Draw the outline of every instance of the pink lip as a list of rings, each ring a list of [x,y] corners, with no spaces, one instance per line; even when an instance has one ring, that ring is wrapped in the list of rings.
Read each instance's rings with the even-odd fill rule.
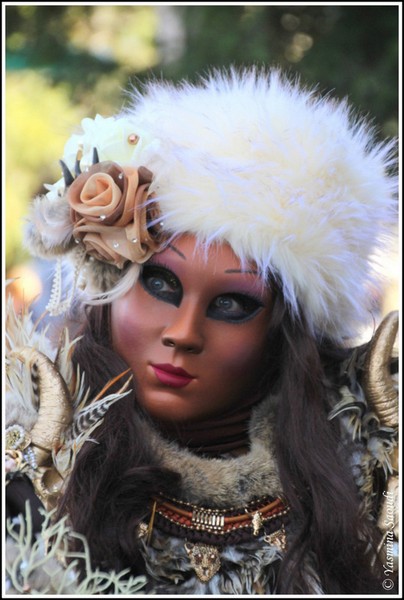
[[[158,380],[162,383],[168,386],[178,388],[184,387],[190,383],[194,378],[194,377],[181,368],[175,367],[169,364],[159,364],[155,365],[151,365]]]

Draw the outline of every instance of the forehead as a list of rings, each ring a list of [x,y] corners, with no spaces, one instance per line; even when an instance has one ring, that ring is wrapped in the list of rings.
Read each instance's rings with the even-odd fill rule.
[[[255,264],[251,261],[241,261],[239,257],[235,254],[230,245],[224,242],[216,242],[209,245],[198,242],[194,235],[180,235],[172,241],[163,251],[153,256],[155,259],[159,257],[163,260],[181,260],[194,268],[207,268],[214,272],[228,271],[245,273],[258,276],[258,272]]]

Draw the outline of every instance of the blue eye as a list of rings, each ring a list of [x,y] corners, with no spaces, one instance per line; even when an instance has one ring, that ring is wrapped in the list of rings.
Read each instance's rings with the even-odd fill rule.
[[[152,265],[144,265],[141,272],[139,281],[145,290],[152,296],[163,301],[179,306],[182,298],[182,288],[180,283],[176,276],[169,270],[163,267]]]
[[[219,295],[213,300],[208,309],[208,317],[218,320],[223,320],[231,322],[241,322],[253,317],[263,305],[259,300],[247,295],[235,293]]]

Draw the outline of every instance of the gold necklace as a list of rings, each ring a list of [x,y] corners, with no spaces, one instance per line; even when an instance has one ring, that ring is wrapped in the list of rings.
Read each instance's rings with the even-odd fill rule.
[[[260,532],[264,533],[263,541],[269,544],[277,546],[280,550],[284,551],[286,547],[286,538],[285,525],[290,507],[283,498],[264,498],[240,508],[231,507],[225,510],[221,509],[203,507],[172,498],[159,496],[153,498],[150,521],[148,525],[142,524],[141,535],[147,536],[147,544],[150,543],[154,527],[174,536],[185,538],[184,548],[189,558],[191,565],[200,581],[207,582],[219,571],[221,565],[220,552],[220,547],[237,543],[241,539],[260,536]]]

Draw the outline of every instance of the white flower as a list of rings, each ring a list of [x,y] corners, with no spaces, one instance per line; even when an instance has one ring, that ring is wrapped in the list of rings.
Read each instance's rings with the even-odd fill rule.
[[[105,118],[100,115],[96,115],[95,119],[85,118],[81,121],[82,133],[72,135],[65,145],[63,160],[70,170],[74,169],[77,154],[80,149],[83,153],[80,164],[82,170],[92,165],[94,148],[96,147],[100,161],[110,160],[116,162],[122,166],[133,166],[137,168],[140,155],[144,149],[152,140],[148,139],[145,132],[139,130],[133,122],[125,117],[116,118],[112,117]]]
[[[95,147],[98,153],[99,161],[113,161],[122,166],[132,166],[137,167],[141,166],[140,157],[145,148],[153,146],[156,141],[149,138],[144,131],[139,130],[133,122],[125,117],[116,118],[112,117],[105,118],[97,114],[95,119],[85,118],[81,121],[82,133],[72,135],[65,144],[63,161],[73,175],[78,151],[82,152],[80,163],[81,172],[93,165],[93,153]],[[48,191],[46,195],[50,200],[54,201],[65,192],[65,181],[63,177],[53,184],[44,184]]]
[[[63,195],[65,188],[65,181],[63,177],[56,182],[57,183],[51,184],[44,184],[45,189],[49,190],[46,195],[50,200],[55,201],[56,201],[59,196]]]

